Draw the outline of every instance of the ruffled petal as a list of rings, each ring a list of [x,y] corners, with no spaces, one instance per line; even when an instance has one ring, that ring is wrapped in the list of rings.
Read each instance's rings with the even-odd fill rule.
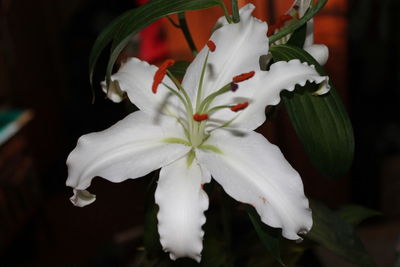
[[[221,110],[212,115],[212,118],[217,121],[228,121],[234,119],[234,121],[228,126],[246,131],[253,130],[260,126],[266,120],[265,111],[265,107],[271,105],[277,105],[280,101],[280,92],[283,90],[293,91],[296,85],[304,86],[306,82],[314,82],[319,84],[328,80],[328,76],[320,76],[312,65],[311,66],[306,63],[301,63],[298,59],[287,62],[282,61],[272,64],[269,71],[256,71],[254,77],[239,84],[240,88],[235,93],[231,93],[225,98],[215,102],[214,106],[236,102],[248,101],[249,105],[246,109],[237,114],[228,109]]]
[[[164,85],[160,84],[156,95],[151,91],[154,76],[158,68],[136,58],[129,58],[116,73],[111,76],[112,82],[107,90],[105,81],[101,83],[103,90],[112,101],[117,102],[121,102],[123,93],[127,94],[131,102],[137,106],[141,110],[149,114],[153,114],[162,112],[166,114],[171,113],[176,114],[176,105],[180,105],[180,103],[168,90]],[[172,81],[166,75],[163,82],[175,89],[176,88]]]
[[[112,182],[121,182],[129,178],[135,178],[143,176],[154,170],[158,169],[183,156],[191,149],[186,145],[165,142],[166,138],[185,138],[182,128],[174,119],[164,116],[159,116],[157,120],[142,112],[138,111],[131,114],[108,129],[101,132],[90,133],[79,138],[77,146],[70,154],[67,160],[68,170],[68,177],[66,184],[74,189],[74,196],[70,199],[76,206],[84,206],[94,202],[94,195],[89,194],[85,189],[89,187],[93,178],[97,176],[100,176]]]
[[[292,240],[296,240],[301,238],[298,234],[308,232],[312,226],[312,218],[308,201],[304,194],[302,182],[300,176],[290,165],[276,146],[271,144],[260,134],[253,132],[246,133],[240,137],[224,130],[216,130],[206,142],[221,149],[222,153],[216,153],[209,150],[197,150],[196,154],[200,164],[209,170],[213,178],[220,184],[229,195],[238,201],[254,206],[264,223],[275,228],[282,228],[282,236]]]
[[[217,90],[232,81],[233,77],[242,73],[259,70],[259,60],[260,56],[268,53],[269,45],[268,39],[266,35],[267,29],[267,24],[257,19],[251,15],[255,7],[251,4],[246,4],[240,11],[240,22],[236,24],[225,24],[214,32],[210,38],[216,45],[216,51],[210,52],[204,79],[202,98]],[[190,94],[193,100],[196,96],[202,69],[209,48],[205,46],[196,57],[188,68],[183,80],[183,86]]]
[[[208,207],[208,197],[202,188],[202,184],[210,181],[211,177],[209,172],[199,166],[196,160],[189,166],[185,157],[162,168],[160,172],[160,177],[155,194],[155,200],[159,207],[158,218],[158,228],[160,236],[160,241],[164,250],[170,253],[170,258],[174,260],[181,257],[190,257],[200,263],[202,246],[202,241],[204,233],[202,226],[206,220],[204,212]]]

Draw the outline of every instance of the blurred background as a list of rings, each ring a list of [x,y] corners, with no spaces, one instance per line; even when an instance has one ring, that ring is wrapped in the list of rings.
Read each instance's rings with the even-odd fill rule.
[[[93,105],[88,73],[88,60],[90,51],[96,37],[116,16],[147,1],[123,0],[68,0],[0,0],[0,262],[0,266],[125,266],[141,244],[144,220],[145,192],[149,179],[138,179],[116,184],[97,178],[93,182],[90,190],[97,195],[97,202],[85,208],[74,207],[69,201],[72,190],[65,187],[67,172],[65,161],[80,135],[105,129],[124,117],[131,108],[128,103],[115,104],[105,98],[98,85],[103,78],[107,55],[101,58],[95,78],[95,101]],[[331,180],[318,173],[310,163],[283,109],[273,121],[267,123],[259,130],[280,147],[289,161],[302,176],[307,196],[320,200],[334,208],[346,203],[357,203],[380,211],[385,215],[361,225],[359,232],[368,249],[380,266],[393,266],[396,255],[396,243],[400,236],[400,123],[399,117],[400,91],[400,0],[329,0],[327,5],[316,18],[315,43],[327,44],[331,53],[326,69],[335,84],[350,115],[355,132],[356,148],[354,163],[349,175],[339,180]],[[120,57],[120,61],[129,56],[137,56],[156,65],[167,57],[191,60],[190,51],[181,33],[165,19],[153,24],[134,37]],[[188,12],[188,23],[198,48],[203,47],[217,18],[223,14],[218,7],[211,10]],[[291,6],[292,0],[255,0],[257,17],[272,23]],[[317,251],[320,266],[349,266],[322,249]],[[249,1],[239,1],[241,5]]]

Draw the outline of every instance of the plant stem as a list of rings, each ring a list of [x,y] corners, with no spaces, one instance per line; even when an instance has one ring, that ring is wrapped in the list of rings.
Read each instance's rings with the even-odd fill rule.
[[[233,22],[236,23],[240,22],[240,19],[238,5],[238,1],[236,0],[231,0],[232,12],[232,14]]]
[[[220,0],[220,5],[223,10],[224,14],[224,17],[225,15],[227,22],[228,20],[228,23],[232,24],[233,22],[232,18],[229,14],[229,13],[225,4],[222,0]]]
[[[179,25],[191,50],[194,56],[196,56],[198,52],[196,48],[195,44],[190,33],[186,20],[185,14],[182,12],[183,13],[178,13]]]
[[[175,22],[170,16],[166,16],[166,17],[173,26],[177,28],[181,28],[180,25]]]

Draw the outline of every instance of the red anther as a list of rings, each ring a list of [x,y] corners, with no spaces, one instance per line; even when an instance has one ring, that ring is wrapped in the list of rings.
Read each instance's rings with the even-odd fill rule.
[[[196,114],[193,115],[193,119],[196,121],[200,122],[208,119],[209,117],[207,113],[201,114],[196,113]]]
[[[165,61],[164,62],[160,67],[159,67],[154,76],[153,81],[152,87],[152,91],[155,95],[157,93],[157,89],[160,83],[161,83],[165,76],[168,68],[175,64],[175,60],[169,59]]]
[[[229,108],[234,112],[237,112],[244,109],[248,107],[249,103],[247,102],[243,102]]]
[[[267,33],[268,36],[272,35],[275,31],[276,30],[282,28],[286,22],[292,20],[293,18],[292,16],[285,14],[287,15],[282,15],[278,18],[276,23],[270,26]]]
[[[214,52],[216,48],[216,47],[215,43],[211,40],[210,39],[207,43],[207,45],[211,52]]]
[[[238,83],[249,79],[253,77],[255,74],[255,72],[253,71],[246,73],[239,74],[241,75],[234,76],[232,80],[234,83]]]

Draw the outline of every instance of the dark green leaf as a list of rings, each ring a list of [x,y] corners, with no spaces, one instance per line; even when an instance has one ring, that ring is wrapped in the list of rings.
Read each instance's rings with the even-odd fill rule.
[[[343,258],[352,263],[362,266],[376,266],[374,262],[365,249],[361,241],[354,231],[353,227],[338,215],[322,204],[311,200],[310,204],[313,214],[313,226],[310,232],[304,237],[316,242],[330,250],[335,254]]]
[[[91,53],[89,59],[89,68],[90,82],[92,85],[93,81],[93,74],[95,66],[99,57],[101,53],[104,49],[112,40],[115,34],[118,30],[123,22],[129,17],[135,14],[135,9],[127,11],[118,17],[103,30],[97,38],[92,48]]]
[[[161,246],[159,241],[159,237],[157,225],[158,223],[157,219],[158,207],[154,202],[152,203],[148,203],[147,206],[145,214],[145,218],[144,239],[144,245],[146,249],[146,251],[152,253],[156,252],[161,251]]]
[[[179,79],[183,78],[186,72],[186,70],[190,63],[186,61],[177,61],[173,66],[168,69],[175,77]]]
[[[157,221],[158,206],[155,202],[154,196],[157,184],[158,172],[156,172],[150,181],[146,190],[146,197],[144,230],[144,235],[143,240],[145,248],[147,253],[156,253],[162,251],[161,245],[159,241],[160,238],[158,232],[158,219]]]
[[[321,96],[315,96],[308,90],[301,91],[297,90],[294,93],[284,96],[283,100],[289,114],[290,119],[305,149],[313,164],[324,174],[330,177],[335,178],[342,176],[347,172],[353,160],[354,148],[354,137],[351,123],[346,111],[332,83],[330,83],[331,89],[329,93]],[[282,45],[280,46],[274,46],[270,48],[274,61],[297,59],[315,66],[317,71],[322,75],[327,75],[315,59],[305,51],[299,48],[288,45]],[[305,89],[311,89],[313,85],[308,84]]]
[[[137,8],[133,9],[126,12],[117,18],[107,27],[103,31],[96,40],[91,52],[89,63],[89,69],[91,84],[92,82],[93,72],[100,55],[106,46],[112,42],[112,48],[107,70],[108,79],[111,73],[112,68],[116,59],[129,40],[130,36],[137,33],[142,29],[153,22],[167,15],[192,10],[207,8],[220,4],[218,0],[153,0]]]
[[[307,24],[305,24],[299,28],[295,31],[294,31],[289,40],[286,44],[296,46],[301,48],[304,46],[305,38],[306,40],[307,28]]]
[[[309,8],[307,12],[304,15],[304,16],[295,22],[283,28],[278,32],[270,37],[269,38],[269,43],[273,43],[287,35],[293,32],[304,25],[305,23],[313,17],[323,8],[327,1],[328,0],[318,0],[318,2]]]
[[[259,216],[253,208],[247,206],[246,209],[256,232],[261,241],[269,253],[284,267],[284,263],[282,262],[280,250],[280,234],[277,229],[269,228],[260,220]]]
[[[354,226],[358,225],[359,224],[363,221],[369,218],[382,215],[380,212],[360,206],[356,205],[347,205],[342,207],[336,212],[344,219],[344,220]]]

